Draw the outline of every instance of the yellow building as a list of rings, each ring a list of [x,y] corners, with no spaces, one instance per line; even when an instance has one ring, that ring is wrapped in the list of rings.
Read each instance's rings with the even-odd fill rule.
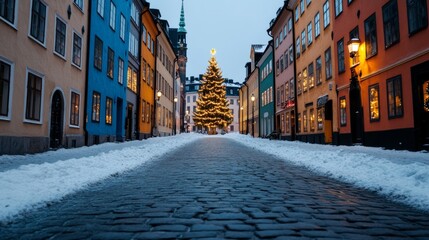
[[[293,10],[295,35],[296,80],[297,108],[297,140],[315,143],[332,143],[334,129],[338,128],[336,113],[336,98],[335,84],[333,70],[333,43],[332,38],[333,30],[331,1],[327,0],[319,1],[311,1],[297,0],[293,6]]]
[[[139,117],[139,139],[147,138],[152,136],[155,125],[154,107],[155,101],[155,90],[154,92],[156,78],[155,74],[156,52],[156,40],[159,34],[156,21],[149,9],[149,3],[143,8],[142,19],[143,24],[142,29],[141,52],[140,96],[139,98],[140,102]]]
[[[2,91],[0,102],[0,154],[19,154],[45,151],[50,148],[69,147],[76,147],[84,145],[84,117],[83,111],[85,96],[86,64],[87,46],[86,42],[88,31],[88,1],[79,1],[30,0],[26,1],[0,1],[1,9],[6,9],[0,16],[0,82]]]

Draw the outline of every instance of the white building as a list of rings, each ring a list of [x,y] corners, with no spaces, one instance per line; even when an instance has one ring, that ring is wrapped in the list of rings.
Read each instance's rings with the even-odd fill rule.
[[[198,130],[194,123],[193,118],[193,114],[196,110],[197,106],[198,93],[203,75],[199,75],[198,77],[191,76],[186,78],[186,84],[185,88],[186,96],[186,101],[185,124],[185,130],[190,132],[194,132]],[[241,83],[235,82],[231,79],[225,78],[224,84],[226,85],[226,97],[229,102],[229,107],[234,117],[232,123],[228,127],[228,131],[231,132],[239,131],[239,96],[238,91],[241,86]]]

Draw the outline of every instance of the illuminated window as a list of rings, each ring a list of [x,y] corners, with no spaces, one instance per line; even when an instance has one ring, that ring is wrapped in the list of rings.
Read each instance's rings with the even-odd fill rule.
[[[113,102],[112,98],[107,97],[106,100],[106,120],[105,118],[106,124],[107,124],[111,125],[112,123],[112,114]]]
[[[395,77],[387,80],[388,106],[388,114],[389,118],[394,118],[403,116],[402,92],[401,77],[401,76],[397,76]]]
[[[322,130],[323,128],[323,108],[318,108],[317,111],[317,128],[318,130]]]
[[[306,132],[308,131],[308,126],[307,115],[307,111],[306,109],[303,113],[303,131]]]
[[[316,85],[317,85],[321,84],[322,80],[322,63],[321,56],[319,56],[316,60],[316,77],[315,75],[316,81]]]
[[[308,86],[309,88],[313,88],[314,86],[314,65],[312,61],[308,66]]]
[[[302,73],[302,86],[303,92],[306,92],[308,88],[307,77],[308,77],[307,68],[305,68]]]
[[[96,92],[93,92],[92,101],[92,121],[97,122],[101,121],[100,120],[100,93]]]
[[[282,113],[280,117],[281,117],[281,124],[280,129],[281,127],[281,132],[284,133],[285,131],[285,126],[284,128],[285,121],[284,116]]]
[[[297,94],[300,95],[302,92],[301,84],[302,78],[302,74],[300,73],[299,72],[297,76],[298,76],[297,90]]]
[[[346,126],[347,124],[347,118],[346,107],[347,107],[346,103],[346,99],[345,97],[341,97],[340,100],[340,125],[342,126]]]
[[[301,131],[301,113],[298,113],[297,129],[297,132],[300,133]]]
[[[290,131],[290,113],[288,113],[290,112],[286,113],[286,121],[285,119],[286,125],[286,132],[289,133]]]
[[[371,122],[375,121],[379,121],[380,119],[379,99],[379,86],[378,84],[374,84],[376,85],[369,86],[369,104],[370,120]]]
[[[78,93],[72,92],[71,95],[70,115],[70,125],[77,126],[79,126],[79,112],[80,100],[80,96]]]
[[[309,113],[310,127],[310,131],[315,131],[315,118],[314,109],[310,109]]]

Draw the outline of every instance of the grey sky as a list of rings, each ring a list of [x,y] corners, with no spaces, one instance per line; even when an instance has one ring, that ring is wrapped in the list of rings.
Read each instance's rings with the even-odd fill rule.
[[[216,56],[219,65],[223,73],[223,77],[233,79],[238,82],[243,82],[245,77],[245,63],[249,61],[250,49],[250,44],[266,44],[270,38],[266,31],[268,29],[270,21],[276,16],[277,9],[283,5],[284,0],[185,0],[185,18],[187,34],[188,54],[187,76],[196,76],[205,72],[207,67],[211,48],[216,48],[217,52]],[[169,21],[170,27],[177,28],[179,23],[181,4],[181,0],[149,0],[151,8],[159,8],[163,18]]]

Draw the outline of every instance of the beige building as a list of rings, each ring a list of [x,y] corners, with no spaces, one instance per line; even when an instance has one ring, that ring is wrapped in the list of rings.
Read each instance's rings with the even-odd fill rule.
[[[293,8],[294,14],[295,44],[296,72],[297,80],[296,84],[297,104],[297,139],[301,141],[316,143],[332,143],[333,139],[333,130],[338,128],[336,118],[336,98],[337,100],[333,70],[333,55],[334,53],[332,37],[333,33],[332,21],[333,7],[330,0],[318,1],[307,1],[301,0],[294,3]]]
[[[79,1],[29,0],[27,1],[1,1],[1,9],[6,9],[0,16],[0,87],[1,91],[0,100],[0,154],[19,154],[41,152],[50,148],[69,147],[76,147],[84,145],[84,126],[83,111],[85,96],[86,54],[86,43],[88,11],[88,1]],[[6,4],[13,5],[6,8]]]
[[[161,136],[169,136],[173,134],[174,116],[174,100],[177,95],[174,94],[175,72],[175,59],[176,57],[168,35],[169,27],[168,22],[165,20],[159,19],[160,15],[154,15],[157,20],[157,26],[160,33],[157,38],[157,47],[158,45],[156,61],[156,102],[156,130],[154,130],[154,135]],[[157,13],[157,10],[151,12]]]

